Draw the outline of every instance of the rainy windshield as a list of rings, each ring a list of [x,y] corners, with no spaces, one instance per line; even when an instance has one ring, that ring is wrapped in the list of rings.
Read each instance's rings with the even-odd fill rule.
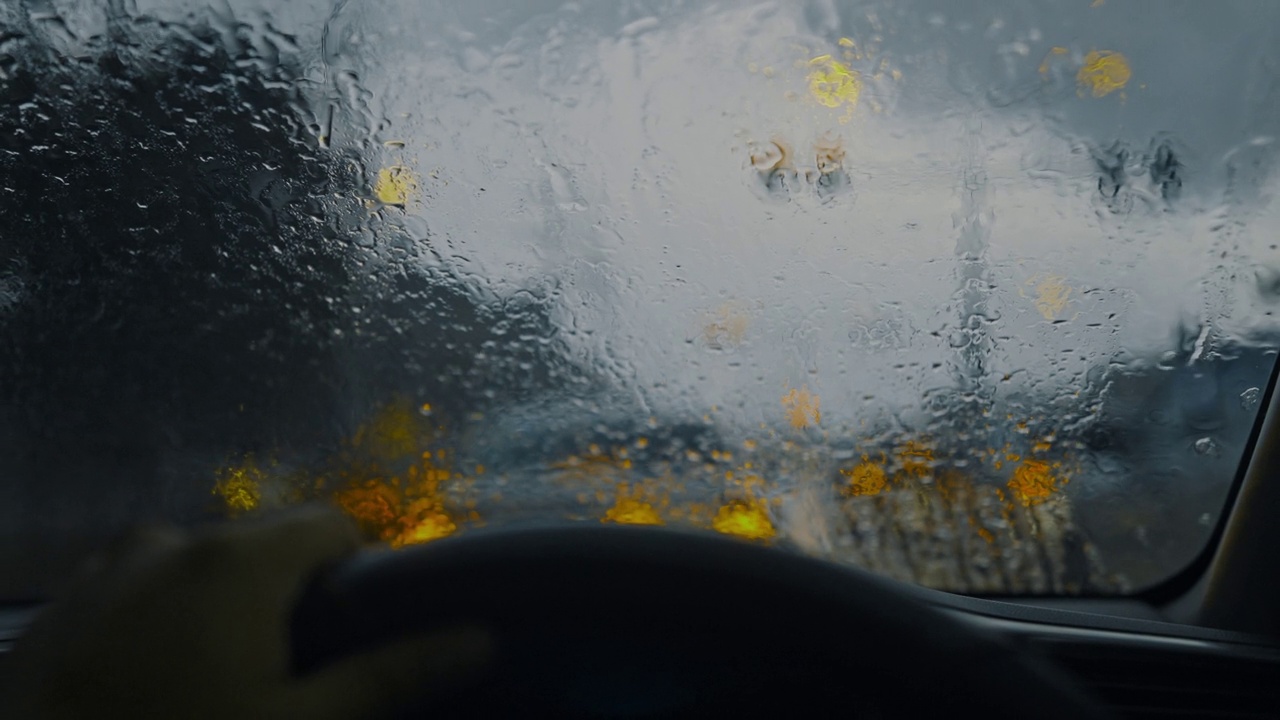
[[[1205,549],[1222,514],[1275,365],[1280,274],[1275,136],[1280,129],[1280,4],[1268,2],[852,2],[597,2],[237,1],[210,8],[144,0],[8,2],[0,16],[0,598],[43,593],[92,546],[137,522],[207,523],[319,500],[345,509],[373,542],[400,548],[485,528],[551,522],[638,524],[732,535],[942,589],[985,594],[1110,594],[1142,591],[1174,575]]]

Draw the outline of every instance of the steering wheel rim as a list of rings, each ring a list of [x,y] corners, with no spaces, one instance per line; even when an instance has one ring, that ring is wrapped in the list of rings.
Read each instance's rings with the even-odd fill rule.
[[[495,717],[510,714],[568,717],[672,717],[740,714],[863,717],[910,717],[958,711],[980,711],[984,717],[1094,718],[1107,716],[1054,667],[919,601],[906,587],[858,569],[711,534],[643,528],[580,525],[480,531],[405,550],[363,553],[323,574],[308,588],[294,610],[292,640],[296,672],[303,674],[363,648],[450,624],[473,623],[493,629],[499,656],[481,686],[445,707],[433,702],[431,716]]]

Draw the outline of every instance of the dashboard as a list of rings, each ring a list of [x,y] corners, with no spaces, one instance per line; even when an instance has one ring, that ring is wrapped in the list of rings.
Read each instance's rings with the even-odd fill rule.
[[[1138,600],[1032,600],[1016,602],[969,597],[917,588],[912,592],[945,614],[1000,637],[1063,668],[1084,687],[1122,718],[1149,719],[1280,718],[1280,642],[1255,635],[1161,621],[1156,610]],[[38,609],[17,606],[0,609],[0,674],[5,671],[4,656],[35,616]]]

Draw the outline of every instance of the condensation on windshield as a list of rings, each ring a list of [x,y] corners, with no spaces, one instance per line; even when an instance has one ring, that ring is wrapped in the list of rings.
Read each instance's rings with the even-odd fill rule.
[[[1176,573],[1203,549],[1218,521],[1275,364],[1280,277],[1274,151],[1280,116],[1280,5],[1074,2],[596,2],[227,2],[216,8],[139,0],[135,3],[46,3],[0,8],[0,90],[9,109],[0,141],[0,469],[7,588],[38,587],[67,535],[105,536],[134,521],[240,518],[303,502],[330,502],[352,516],[369,540],[401,548],[489,527],[554,520],[709,531],[810,554],[934,587],[976,593],[1121,593],[1148,587]]]

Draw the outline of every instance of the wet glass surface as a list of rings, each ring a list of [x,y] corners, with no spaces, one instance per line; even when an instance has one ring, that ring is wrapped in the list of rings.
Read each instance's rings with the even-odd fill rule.
[[[1140,590],[1171,576],[1203,549],[1217,523],[1275,364],[1280,269],[1274,143],[1280,121],[1280,6],[1265,2],[640,2],[233,2],[218,8],[114,0],[100,3],[4,3],[0,14],[0,533],[0,595],[42,592],[86,547],[134,522],[240,517],[312,499],[338,503],[376,540],[400,547],[483,526],[547,520],[652,524],[711,530],[776,544],[939,588],[980,593],[1113,593]]]

